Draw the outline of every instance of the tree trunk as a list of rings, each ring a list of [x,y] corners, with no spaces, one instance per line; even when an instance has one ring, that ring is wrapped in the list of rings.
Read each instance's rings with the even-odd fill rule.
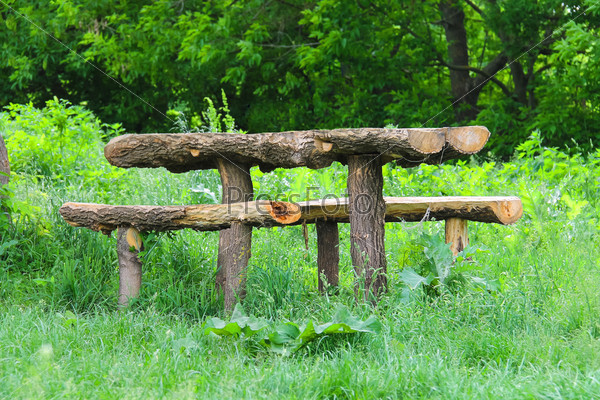
[[[317,220],[316,224],[318,248],[318,288],[321,293],[325,293],[325,283],[329,286],[337,287],[339,280],[339,235],[337,223],[333,221],[321,220]],[[326,282],[322,282],[324,277]]]
[[[386,289],[387,281],[387,265],[384,240],[385,232],[384,225],[386,208],[382,193],[383,186],[382,163],[379,155],[355,155],[348,157],[348,181],[347,185],[349,196],[348,206],[349,212],[351,239],[351,257],[359,283],[364,279],[364,291],[362,295],[364,300],[371,299],[371,293],[376,297]],[[360,286],[357,286],[357,295],[360,295]]]
[[[465,15],[462,6],[458,0],[442,0],[439,4],[439,9],[442,17],[446,38],[448,45],[448,54],[451,65],[469,67],[469,53],[467,39],[467,35],[464,23]],[[480,90],[473,87],[473,79],[469,76],[470,72],[465,69],[450,69],[450,77],[452,93],[455,102],[453,105],[457,121],[463,121],[474,120],[478,115],[477,104]]]
[[[216,286],[224,292],[224,305],[226,311],[231,311],[237,301],[245,296],[246,271],[251,252],[252,227],[241,222],[232,222],[231,228],[221,231],[219,239],[219,250],[217,264]],[[223,192],[222,203],[226,204],[251,201],[253,197],[253,190],[249,167],[245,165],[237,165],[227,160],[218,159],[217,164],[221,179]]]
[[[119,264],[119,292],[118,303],[121,308],[129,306],[129,299],[138,297],[141,285],[142,267],[142,263],[137,254],[143,249],[141,238],[138,231],[134,228],[119,228],[117,236],[117,249]]]
[[[514,87],[514,94],[518,102],[524,105],[528,105],[527,90],[528,82],[528,78],[524,72],[523,68],[519,60],[515,60],[510,64],[510,68],[513,79]]]

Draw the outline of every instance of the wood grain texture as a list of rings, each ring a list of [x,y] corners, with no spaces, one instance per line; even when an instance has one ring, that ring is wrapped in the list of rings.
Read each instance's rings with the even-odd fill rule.
[[[327,167],[336,161],[346,164],[350,155],[371,154],[380,154],[383,164],[396,159],[397,164],[403,167],[415,166],[424,163],[436,164],[480,151],[488,140],[490,133],[484,126],[467,127],[393,129],[372,128],[296,131],[240,135],[224,133],[173,134],[129,134],[113,138],[104,149],[107,160],[113,165],[126,168],[137,167],[157,168],[164,167],[173,172],[217,168],[217,159],[224,159],[234,164],[257,165],[265,172],[278,168],[308,167],[315,169]]]

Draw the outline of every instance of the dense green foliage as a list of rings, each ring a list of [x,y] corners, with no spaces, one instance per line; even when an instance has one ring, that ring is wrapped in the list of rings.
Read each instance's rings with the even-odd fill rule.
[[[141,294],[128,313],[115,310],[118,279],[115,238],[66,225],[57,212],[63,201],[109,202],[113,204],[180,204],[219,201],[219,178],[213,171],[171,174],[163,170],[114,170],[102,158],[102,135],[114,135],[121,127],[104,125],[86,109],[53,100],[43,109],[17,105],[0,115],[0,134],[5,136],[15,172],[9,185],[13,224],[0,227],[0,397],[19,398],[83,397],[216,398],[464,398],[594,398],[600,396],[600,273],[600,200],[600,151],[582,156],[543,146],[543,136],[537,132],[520,145],[511,162],[471,160],[448,165],[401,169],[388,164],[384,169],[384,195],[520,195],[526,213],[515,226],[470,223],[470,239],[480,250],[471,252],[472,260],[460,259],[448,276],[433,287],[417,280],[448,266],[440,249],[442,223],[386,224],[386,248],[390,288],[376,308],[356,301],[353,288],[354,276],[349,255],[349,228],[340,226],[340,289],[337,295],[320,296],[317,291],[315,228],[309,227],[309,250],[305,249],[301,227],[255,229],[248,275],[248,293],[243,305],[247,314],[270,321],[264,335],[294,343],[303,333],[311,339],[310,323],[336,322],[335,311],[342,305],[362,321],[374,313],[381,324],[381,332],[350,336],[322,335],[289,357],[259,351],[253,337],[223,338],[205,334],[206,321],[219,324],[223,301],[214,289],[218,234],[186,231],[147,237]],[[319,197],[326,193],[344,194],[347,169],[339,164],[323,170],[277,170],[266,175],[252,169],[256,192],[274,198],[299,193],[301,198]],[[60,131],[71,138],[50,151],[48,143],[61,141]],[[286,322],[305,323],[303,331]],[[239,315],[229,323],[249,322]],[[359,322],[343,320],[352,330]],[[214,127],[214,121],[205,120],[198,123]],[[291,332],[287,337],[276,336],[287,329]]]
[[[406,127],[479,123],[487,126],[495,133],[490,147],[498,154],[508,157],[533,129],[541,129],[550,146],[573,146],[571,139],[588,149],[600,123],[600,82],[596,66],[600,62],[598,1],[592,0],[511,0],[345,1],[335,0],[299,1],[235,0],[211,2],[197,0],[117,1],[64,0],[48,2],[4,0],[0,5],[0,58],[7,61],[0,66],[0,106],[31,101],[39,107],[54,96],[85,103],[105,121],[122,123],[129,132],[169,131],[174,123],[167,115],[168,110],[184,111],[190,120],[204,109],[204,97],[219,98],[223,87],[230,98],[232,114],[242,129],[252,132],[297,129],[396,125]]]

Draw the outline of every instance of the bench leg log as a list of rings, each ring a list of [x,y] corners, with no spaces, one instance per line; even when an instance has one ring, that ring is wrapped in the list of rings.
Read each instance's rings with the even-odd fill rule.
[[[453,254],[455,256],[460,252],[467,246],[469,242],[468,235],[468,221],[464,219],[458,218],[448,218],[445,223],[445,239],[446,243],[450,243],[452,245],[450,247]]]
[[[386,206],[382,195],[383,187],[382,163],[380,155],[350,155],[348,159],[348,178],[347,185],[349,197],[349,213],[351,240],[351,256],[357,277],[365,280],[363,297],[366,301],[372,292],[376,297],[387,288],[387,265],[384,240],[385,232],[385,218]],[[359,297],[360,286],[356,285],[356,290]]]
[[[321,293],[325,293],[325,282],[322,281],[324,276],[327,285],[337,287],[339,279],[339,237],[338,224],[333,221],[316,220],[318,254],[317,258],[318,268],[318,288]]]
[[[119,294],[118,301],[119,307],[124,308],[128,306],[130,298],[138,297],[141,285],[142,265],[141,261],[138,256],[138,252],[142,250],[142,241],[139,232],[134,228],[118,228],[117,241],[117,249],[119,265]]]
[[[230,228],[220,232],[216,284],[224,293],[224,306],[226,311],[231,311],[239,298],[244,298],[245,291],[246,270],[251,253],[252,227],[235,221]],[[222,203],[226,204],[249,201],[253,201],[253,190],[249,167],[244,165],[237,165],[227,160],[219,159],[217,163],[222,185]]]

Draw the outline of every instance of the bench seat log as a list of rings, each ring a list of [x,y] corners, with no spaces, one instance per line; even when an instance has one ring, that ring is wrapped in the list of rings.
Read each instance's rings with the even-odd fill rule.
[[[156,168],[162,166],[172,172],[184,172],[192,170],[218,168],[217,160],[225,159],[235,164],[257,165],[265,172],[278,168],[307,167],[317,169],[326,167],[337,161],[346,164],[350,155],[381,154],[382,164],[394,160],[402,167],[416,166],[421,163],[438,164],[448,160],[476,153],[485,145],[490,135],[488,129],[482,126],[466,127],[393,129],[381,128],[368,128],[300,131],[252,134],[246,135],[223,133],[175,134],[127,134],[112,139],[104,148],[105,156],[112,165],[125,168],[138,167]]]
[[[449,197],[384,197],[385,205],[385,222],[420,222],[424,217],[428,219],[443,220],[450,218],[460,218],[466,220],[507,225],[515,223],[522,215],[523,210],[521,200],[514,196],[453,196]],[[299,220],[290,224],[311,223],[318,219],[334,220],[338,222],[349,222],[349,203],[347,198],[330,198],[332,199],[315,200],[297,203],[302,214]]]
[[[59,211],[67,223],[77,227],[84,227],[107,234],[119,227],[118,244],[119,263],[122,269],[118,304],[125,306],[128,298],[137,296],[139,289],[137,281],[141,267],[137,254],[141,248],[141,238],[133,233],[140,231],[159,231],[189,229],[201,231],[213,231],[231,228],[232,224],[239,226],[269,227],[313,223],[317,223],[319,290],[324,290],[321,274],[325,276],[328,284],[334,286],[338,284],[339,258],[339,239],[337,223],[346,223],[350,221],[349,202],[347,198],[339,198],[292,203],[261,200],[241,203],[225,204],[178,206],[119,206],[83,203],[65,203]],[[517,196],[470,197],[385,197],[385,222],[418,222],[424,220],[446,220],[446,242],[451,244],[451,249],[455,255],[468,245],[467,220],[507,225],[515,223],[522,215],[522,202]],[[139,238],[139,243],[132,238]]]
[[[58,210],[66,222],[75,227],[84,227],[107,234],[120,227],[134,227],[140,231],[163,231],[187,229],[193,229],[199,231],[217,231],[230,228],[233,223],[239,222],[252,226],[267,226],[284,225],[298,220],[301,215],[297,205],[292,203],[262,200],[258,201],[230,204],[209,204],[182,206],[112,205],[85,203],[66,203]]]
[[[230,228],[232,222],[241,222],[248,225],[259,227],[294,225],[324,220],[335,222],[349,222],[348,198],[339,198],[292,203],[261,200],[243,203],[178,206],[143,206],[111,205],[84,203],[66,203],[61,207],[60,212],[66,222],[76,227],[84,227],[107,234],[121,226],[131,226],[141,231],[162,231],[186,229],[192,229],[200,231],[215,231]],[[522,215],[522,204],[520,198],[510,196],[468,197],[384,197],[386,207],[385,214],[385,222],[419,222],[427,215],[427,219],[444,220],[451,218],[460,218],[466,220],[507,225],[515,223]]]

